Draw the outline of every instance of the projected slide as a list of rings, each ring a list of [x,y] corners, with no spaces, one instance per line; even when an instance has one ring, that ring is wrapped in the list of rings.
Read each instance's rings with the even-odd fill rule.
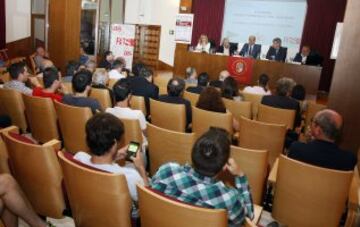
[[[294,56],[299,49],[307,7],[306,0],[226,0],[226,6],[224,18],[223,30],[222,37],[228,37],[232,42],[242,44],[248,41],[247,40],[249,35],[255,35],[257,38],[257,43],[262,44],[262,56],[267,53],[268,48],[272,43],[272,39],[279,36],[282,40],[282,46],[288,47],[288,59]]]

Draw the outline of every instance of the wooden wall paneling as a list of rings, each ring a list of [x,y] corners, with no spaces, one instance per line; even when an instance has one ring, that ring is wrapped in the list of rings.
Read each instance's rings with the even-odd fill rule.
[[[344,123],[343,134],[341,144],[343,148],[352,150],[355,154],[360,146],[360,88],[359,90],[360,78],[359,74],[360,70],[359,58],[360,60],[360,22],[360,0],[348,0],[345,16],[342,36],[338,56],[336,61],[332,84],[330,91],[328,106],[337,111],[344,117]]]
[[[12,42],[6,44],[6,48],[8,49],[7,54],[9,58],[9,59],[17,57],[26,57],[32,54],[34,50],[31,37],[27,37],[27,38],[22,39]]]

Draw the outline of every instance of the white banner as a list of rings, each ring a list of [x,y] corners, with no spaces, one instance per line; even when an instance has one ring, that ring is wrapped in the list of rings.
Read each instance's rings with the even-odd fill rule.
[[[110,51],[112,51],[115,57],[115,58],[120,57],[124,58],[126,62],[126,68],[131,69],[132,67],[135,43],[135,25],[119,24],[112,24],[111,29],[111,34]]]
[[[194,15],[192,14],[178,14],[176,17],[175,39],[175,40],[177,43],[181,43],[190,44],[191,42],[192,37],[193,23]]]

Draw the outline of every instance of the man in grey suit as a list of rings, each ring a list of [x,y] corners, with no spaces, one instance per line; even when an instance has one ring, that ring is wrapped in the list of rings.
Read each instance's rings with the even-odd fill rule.
[[[242,48],[239,54],[242,56],[247,57],[252,57],[255,59],[261,58],[260,57],[261,49],[261,45],[257,44],[255,44],[256,40],[256,37],[252,35],[250,37],[249,35],[248,43],[245,43]]]

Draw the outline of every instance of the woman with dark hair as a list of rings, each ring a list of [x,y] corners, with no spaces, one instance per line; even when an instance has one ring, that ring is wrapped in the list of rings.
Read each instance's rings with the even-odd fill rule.
[[[103,59],[99,65],[99,68],[104,68],[108,70],[111,69],[112,64],[114,60],[114,56],[112,52],[110,51],[106,51],[104,54],[104,55]]]
[[[224,103],[218,90],[215,89],[217,88],[211,87],[206,87],[202,92],[199,97],[196,107],[204,110],[222,113],[226,113],[226,108]]]
[[[233,77],[227,77],[224,81],[221,89],[221,93],[222,97],[236,101],[242,101],[243,99],[242,95],[239,92],[238,84],[237,83]]]
[[[299,84],[297,85],[295,85],[292,90],[291,97],[296,100],[300,103],[300,108],[302,113],[306,111],[307,107],[307,103],[305,99],[306,95],[306,91],[304,86]]]

